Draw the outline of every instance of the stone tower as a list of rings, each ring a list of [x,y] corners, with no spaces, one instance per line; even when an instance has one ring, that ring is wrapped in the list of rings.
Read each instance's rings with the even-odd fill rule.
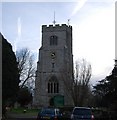
[[[44,25],[42,27],[42,45],[40,49],[39,50],[39,60],[37,63],[37,68],[35,84],[34,103],[34,105],[41,107],[48,106],[69,106],[73,105],[73,103],[68,91],[66,83],[68,83],[72,82],[73,72],[73,64],[72,45],[72,26],[64,24],[61,25],[57,24],[55,25],[48,25],[50,26]]]

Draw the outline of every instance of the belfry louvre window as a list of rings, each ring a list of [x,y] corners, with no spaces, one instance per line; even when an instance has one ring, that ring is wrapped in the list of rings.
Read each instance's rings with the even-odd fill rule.
[[[48,93],[59,93],[59,84],[56,77],[54,76],[52,77],[51,78],[48,83]]]
[[[57,45],[58,43],[58,37],[56,36],[50,36],[50,45]]]

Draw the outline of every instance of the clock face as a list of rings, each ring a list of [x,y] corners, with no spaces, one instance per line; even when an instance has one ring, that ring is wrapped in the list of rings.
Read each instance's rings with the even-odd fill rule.
[[[56,57],[55,52],[51,52],[51,58],[54,59]]]

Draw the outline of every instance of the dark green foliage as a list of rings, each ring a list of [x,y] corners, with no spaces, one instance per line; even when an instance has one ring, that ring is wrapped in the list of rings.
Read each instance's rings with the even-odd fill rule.
[[[27,87],[22,87],[24,88],[20,88],[18,95],[17,102],[18,100],[18,103],[22,106],[20,107],[24,107],[24,106],[29,104],[32,100],[32,95]]]
[[[12,104],[14,103],[12,102],[14,102],[18,92],[19,86],[19,77],[17,64],[16,59],[16,57],[12,49],[12,47],[10,43],[8,43],[8,42],[0,33],[0,37],[2,38],[2,93],[3,105],[4,107],[7,103]]]
[[[104,79],[100,81],[99,82],[95,87],[94,85],[94,89],[93,93],[94,91],[95,101],[97,106],[106,107],[107,107],[107,103],[106,96],[108,90],[106,89],[108,89],[107,86],[106,79]]]
[[[108,104],[112,109],[116,109],[117,111],[117,68],[116,65],[112,71],[112,74],[111,75],[106,77],[108,84],[107,88],[108,86],[108,94],[105,95],[107,95],[106,98],[108,98]]]
[[[99,81],[99,83],[95,86],[94,87],[94,92],[93,90],[95,98],[97,99],[96,104],[97,102],[97,106],[106,107],[111,108],[109,109],[117,110],[117,68],[116,65],[112,71],[111,75],[107,76],[104,80]]]

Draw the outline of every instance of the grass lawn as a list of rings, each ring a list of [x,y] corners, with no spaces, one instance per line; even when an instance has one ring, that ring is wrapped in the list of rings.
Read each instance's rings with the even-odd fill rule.
[[[29,115],[33,115],[36,116],[34,115],[38,116],[37,115],[40,110],[38,109],[30,109],[20,108],[14,109],[16,108],[13,108],[8,112],[14,114],[18,114],[22,115],[20,114]],[[23,111],[26,110],[26,112]]]

